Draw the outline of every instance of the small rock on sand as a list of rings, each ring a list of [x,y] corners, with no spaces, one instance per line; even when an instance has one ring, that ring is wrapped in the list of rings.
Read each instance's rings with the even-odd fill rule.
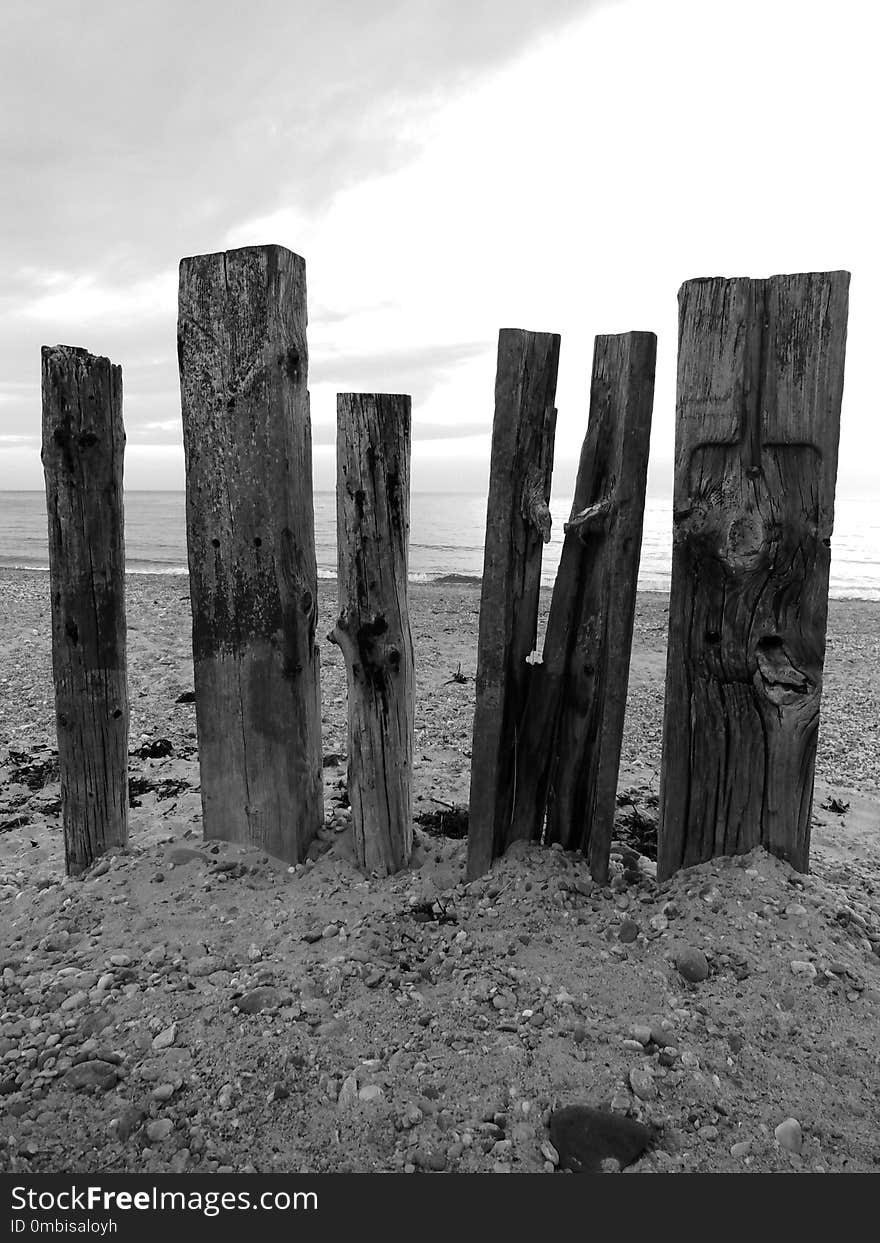
[[[790,1152],[799,1154],[803,1146],[803,1137],[801,1125],[796,1118],[787,1118],[776,1127],[774,1132],[776,1140],[780,1147]]]
[[[177,1025],[173,1023],[156,1035],[152,1041],[152,1047],[153,1051],[160,1051],[174,1045],[177,1034]]]
[[[705,954],[698,947],[686,947],[678,952],[675,960],[677,968],[682,977],[689,982],[694,983],[703,982],[709,975],[709,966]]]
[[[637,1160],[652,1142],[653,1134],[649,1128],[629,1118],[585,1105],[574,1105],[557,1109],[550,1118],[550,1139],[558,1153],[560,1168],[580,1172],[600,1172],[604,1160],[616,1160],[623,1169]]]

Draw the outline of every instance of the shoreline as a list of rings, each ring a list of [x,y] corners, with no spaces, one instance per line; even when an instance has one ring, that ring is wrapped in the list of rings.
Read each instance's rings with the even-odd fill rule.
[[[408,595],[416,664],[416,793],[450,802],[468,803],[470,754],[481,596],[476,582],[411,582]],[[830,599],[816,777],[831,786],[874,793],[880,791],[880,693],[880,608],[876,601]],[[132,746],[140,735],[170,736],[184,721],[175,699],[193,687],[190,596],[185,576],[129,573],[126,577],[127,649]],[[55,745],[49,585],[46,572],[0,569],[0,746]],[[621,783],[643,777],[659,784],[668,625],[668,593],[642,591],[637,596],[621,764]],[[327,578],[319,583],[317,641],[321,650],[324,753],[346,752],[347,690],[343,657],[325,638],[336,620],[337,581]],[[552,591],[541,592],[536,648],[541,650]],[[195,715],[186,718],[190,746],[195,740]]]
[[[408,586],[418,588],[428,587],[459,588],[466,590],[475,590],[482,587],[482,577],[452,572],[434,577],[422,576],[408,578]],[[125,569],[125,579],[167,579],[175,582],[189,578],[189,570],[179,567],[168,569]],[[875,606],[880,607],[880,599],[872,596],[841,594],[829,591],[829,603]],[[44,576],[48,574],[48,566],[0,565],[0,583],[4,575],[23,575]],[[669,587],[638,587],[637,596],[669,598]],[[318,593],[323,585],[335,588],[337,583],[337,574],[318,570]],[[554,586],[548,582],[541,585],[542,609],[545,596],[548,602]]]

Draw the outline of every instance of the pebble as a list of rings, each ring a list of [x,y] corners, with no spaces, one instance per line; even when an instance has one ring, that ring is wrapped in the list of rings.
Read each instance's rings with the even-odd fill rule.
[[[165,1118],[161,1118],[150,1121],[145,1128],[145,1134],[151,1143],[160,1143],[168,1137],[173,1129],[174,1124],[171,1119]]]
[[[235,1000],[235,1004],[241,1012],[249,1014],[256,1014],[264,1010],[271,1009],[277,1007],[280,1001],[280,994],[277,989],[271,986],[263,986],[252,990]]]
[[[817,969],[813,963],[807,961],[795,960],[790,963],[791,972],[795,975],[808,978],[815,978],[817,975]]]
[[[441,1149],[433,1149],[417,1148],[413,1154],[412,1162],[417,1168],[437,1172],[445,1171],[447,1164],[446,1152]]]
[[[803,1146],[802,1128],[798,1120],[794,1118],[787,1118],[776,1127],[774,1132],[776,1140],[780,1147],[792,1153],[799,1154]]]
[[[177,1025],[174,1023],[164,1029],[153,1038],[151,1046],[154,1051],[160,1051],[174,1045],[177,1034]]]
[[[116,1066],[102,1060],[91,1060],[82,1062],[72,1067],[65,1072],[63,1078],[64,1084],[77,1090],[96,1087],[102,1090],[107,1091],[114,1087],[120,1075]]]
[[[410,1128],[420,1123],[424,1115],[418,1106],[411,1102],[405,1109],[402,1118],[402,1123],[406,1129]]]
[[[350,1075],[344,1079],[339,1091],[337,1102],[337,1109],[342,1110],[351,1108],[358,1098],[358,1086],[356,1076]]]
[[[751,1141],[740,1141],[732,1145],[729,1151],[731,1156],[737,1159],[740,1159],[750,1154],[752,1146]]]
[[[549,1140],[544,1140],[540,1147],[540,1151],[545,1160],[551,1164],[554,1168],[559,1165],[560,1159],[559,1153],[553,1144]]]
[[[609,1107],[612,1112],[616,1114],[628,1114],[631,1106],[631,1097],[624,1084],[621,1083],[612,1096]]]
[[[640,930],[638,924],[634,921],[630,919],[624,919],[619,926],[618,931],[618,940],[624,944],[631,944],[637,939]]]
[[[622,1169],[633,1163],[650,1145],[653,1136],[649,1128],[634,1120],[614,1113],[584,1105],[572,1105],[555,1110],[550,1118],[550,1139],[559,1156],[559,1167],[578,1173],[600,1172],[603,1160],[614,1159]]]
[[[69,995],[62,1003],[60,1007],[61,1011],[67,1012],[80,1007],[88,1002],[88,992],[79,990]]]
[[[673,1040],[670,1031],[663,1027],[662,1023],[653,1023],[650,1028],[650,1039],[659,1049],[663,1049],[672,1044]]]
[[[708,962],[703,951],[695,947],[688,947],[678,952],[676,960],[676,965],[679,972],[684,979],[692,983],[698,983],[703,981],[708,977],[709,971]]]
[[[645,1068],[635,1068],[629,1072],[629,1084],[634,1094],[640,1099],[646,1101],[655,1099],[657,1095],[657,1088],[653,1076],[650,1071]]]

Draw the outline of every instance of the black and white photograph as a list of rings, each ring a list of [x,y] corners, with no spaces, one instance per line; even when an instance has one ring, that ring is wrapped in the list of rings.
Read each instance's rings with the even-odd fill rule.
[[[0,1160],[12,1234],[133,1230],[187,1234],[245,1207],[266,1239],[358,1203],[360,1181],[320,1183],[323,1175],[412,1175],[428,1215],[471,1190],[515,1225],[507,1181],[424,1182],[427,1175],[864,1174],[880,1170],[880,454],[875,344],[880,277],[875,156],[880,99],[873,10],[857,0],[116,0],[3,0],[0,21]]]

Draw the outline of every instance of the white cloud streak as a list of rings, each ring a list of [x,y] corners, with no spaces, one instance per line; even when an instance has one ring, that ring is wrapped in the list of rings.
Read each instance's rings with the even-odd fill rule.
[[[853,273],[841,468],[845,480],[877,453],[870,295],[880,275],[871,161],[878,104],[869,8],[858,0],[740,0],[736,5],[689,0],[559,4],[541,12],[524,2],[262,4],[249,20],[273,33],[237,58],[244,31],[239,5],[211,5],[212,20],[200,26],[203,4],[115,7],[104,22],[76,26],[64,6],[33,2],[16,8],[7,66],[21,123],[0,132],[5,179],[0,187],[0,257],[11,276],[0,296],[0,420],[10,435],[29,435],[39,418],[39,343],[67,339],[123,362],[129,442],[180,453],[174,332],[176,269],[180,255],[253,242],[279,241],[306,256],[309,282],[312,404],[316,444],[332,441],[336,390],[352,387],[413,392],[415,428],[482,427],[491,419],[495,340],[501,325],[562,332],[557,461],[576,459],[584,426],[594,334],[650,328],[660,334],[652,458],[656,468],[672,458],[677,287],[690,276],[849,268]],[[456,451],[485,475],[488,439],[461,439]],[[38,34],[50,42],[36,74],[20,53]],[[424,452],[421,471],[444,470],[442,454]],[[89,74],[100,57],[106,77]]]

